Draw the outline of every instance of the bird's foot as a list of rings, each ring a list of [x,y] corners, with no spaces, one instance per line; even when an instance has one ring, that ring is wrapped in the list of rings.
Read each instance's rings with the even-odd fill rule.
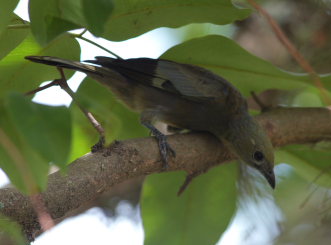
[[[99,141],[91,147],[91,152],[94,153],[99,151],[103,149],[104,149],[105,143],[105,138],[104,136],[100,136]]]
[[[169,167],[168,163],[169,155],[173,156],[171,157],[176,157],[176,153],[172,148],[167,141],[167,137],[152,125],[148,123],[143,123],[144,126],[151,130],[152,135],[154,135],[158,141],[160,151],[161,159],[164,165],[163,168],[166,169]]]

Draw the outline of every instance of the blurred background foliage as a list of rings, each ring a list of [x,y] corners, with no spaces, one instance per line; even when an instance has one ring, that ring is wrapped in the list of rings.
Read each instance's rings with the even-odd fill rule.
[[[36,88],[44,81],[53,80],[59,76],[55,68],[30,63],[23,58],[27,55],[47,55],[78,60],[81,52],[77,39],[84,39],[85,35],[66,32],[74,29],[85,28],[94,35],[113,41],[123,41],[160,27],[169,27],[162,29],[169,49],[160,57],[181,62],[199,65],[211,70],[229,80],[247,97],[252,111],[260,109],[249,98],[251,90],[256,92],[267,106],[300,106],[304,107],[325,106],[320,91],[303,71],[276,37],[270,27],[260,15],[250,9],[246,1],[234,1],[235,6],[229,0],[187,0],[93,1],[54,1],[29,0],[30,22],[12,13],[18,1],[0,1],[0,102],[1,108],[0,129],[1,137],[10,140],[0,142],[0,166],[19,190],[30,194],[44,189],[50,165],[55,164],[64,171],[68,163],[90,151],[90,147],[97,141],[98,136],[74,103],[67,107],[42,106],[28,100],[17,92],[23,93]],[[142,216],[146,236],[145,244],[216,244],[222,235],[236,237],[238,244],[329,244],[331,240],[330,197],[330,172],[331,146],[329,142],[322,142],[314,145],[301,145],[287,146],[277,150],[276,159],[277,188],[273,193],[255,172],[233,163],[213,169],[197,179],[179,199],[175,194],[184,178],[183,173],[169,173],[134,179],[117,186],[97,200],[84,205],[74,213],[79,213],[93,206],[100,206],[109,217],[116,215],[116,206],[124,200],[135,206],[141,202]],[[331,87],[331,0],[260,0],[259,4],[278,22],[289,38],[319,74],[323,75],[322,80],[329,94]],[[76,95],[81,104],[93,113],[106,129],[108,144],[115,139],[125,139],[149,136],[148,131],[139,125],[139,115],[128,110],[112,96],[110,92],[87,77],[78,88]],[[24,160],[19,162],[7,151],[13,144]],[[60,139],[46,145],[40,144],[55,135]],[[19,242],[17,229],[0,229],[14,235]],[[36,127],[25,128],[25,120],[32,125],[39,122]],[[33,176],[34,181],[30,181],[22,173]],[[48,149],[56,149],[58,159]],[[222,238],[219,244],[231,244]],[[74,72],[66,71],[68,79]],[[27,115],[24,121],[21,117],[14,115]],[[28,116],[25,108],[31,108]],[[144,50],[149,47],[136,47]],[[48,129],[41,125],[48,124]]]

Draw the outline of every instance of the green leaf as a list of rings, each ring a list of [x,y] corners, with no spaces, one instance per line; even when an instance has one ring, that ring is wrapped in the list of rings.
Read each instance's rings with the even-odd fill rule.
[[[45,189],[47,183],[47,179],[50,163],[54,163],[63,168],[66,165],[68,156],[70,151],[71,127],[70,115],[68,109],[64,107],[54,107],[36,104],[28,100],[25,96],[13,93],[6,98],[5,104],[1,106],[0,131],[0,166],[6,173],[12,182],[18,189],[27,194],[34,194],[41,190]]]
[[[27,92],[37,88],[41,82],[59,78],[59,73],[55,67],[34,63],[24,59],[25,56],[30,55],[41,55],[56,56],[68,59],[76,60],[79,59],[80,51],[79,45],[77,41],[69,35],[64,35],[50,43],[46,47],[42,48],[39,44],[37,44],[32,36],[28,35],[26,39],[16,48],[0,61],[0,98],[8,91]],[[66,74],[73,74],[73,71],[66,71]]]
[[[97,36],[99,36],[103,34],[106,22],[108,19],[114,7],[114,5],[113,0],[93,0],[95,1],[87,0],[82,0],[82,3],[83,11],[87,24],[88,29],[92,33]]]
[[[46,2],[42,0],[30,0],[29,3],[29,16],[30,14],[32,32],[37,40],[41,45],[45,45],[59,35],[67,31],[80,28],[85,25],[85,20],[82,11],[81,1],[73,0],[48,0],[46,5]]]
[[[331,153],[330,150],[314,149],[313,147],[305,145],[293,145],[289,146],[283,147],[276,152],[276,162],[285,163],[289,164],[295,168],[297,173],[303,178],[310,182],[314,182],[320,185],[325,186],[329,188],[331,185],[331,173],[330,169],[331,165],[330,161],[331,157]]]
[[[253,55],[246,51],[233,41],[225,37],[216,35],[211,35],[205,37],[193,39],[178,45],[170,49],[163,54],[160,58],[172,60],[179,62],[202,66],[225,78],[233,84],[246,96],[250,95],[250,91],[259,92],[270,88],[279,89],[297,89],[314,88],[315,86],[308,76],[296,75],[281,70],[269,63]],[[331,81],[331,76],[328,76],[325,81]]]
[[[3,31],[0,35],[0,60],[6,56],[8,54],[15,48],[26,38],[30,31],[30,30],[27,25],[27,28],[11,29],[8,28]],[[12,24],[17,23],[17,21],[13,22],[12,23]]]
[[[114,9],[108,21],[105,25],[106,29],[103,37],[116,41],[122,41],[142,34],[153,29],[160,27],[170,27],[174,28],[192,23],[203,23],[226,24],[230,23],[236,20],[244,19],[249,15],[251,11],[247,9],[239,9],[234,7],[230,0],[157,0],[159,1],[151,0],[125,1],[119,0],[114,0]]]
[[[121,140],[123,139],[143,137],[148,135],[148,130],[140,124],[139,117],[137,113],[131,111],[115,98],[109,89],[94,80],[90,78],[86,78],[82,83],[76,93],[76,97],[81,104],[92,113],[101,124],[105,130],[107,143],[109,143],[115,139]],[[89,151],[91,146],[97,142],[99,136],[94,128],[75,104],[74,101],[70,107],[73,115],[74,126],[74,133],[73,150],[71,158],[72,159],[76,158]]]
[[[16,7],[17,3],[18,5],[18,0],[1,0],[0,3],[0,34],[7,26],[9,24],[12,17],[12,13]]]
[[[6,173],[12,183],[20,190],[26,193],[28,188],[25,183],[30,184],[32,181],[33,185],[35,182],[31,180],[32,178],[30,174],[27,170],[22,155],[19,149],[20,145],[19,138],[11,122],[7,112],[2,104],[0,104],[0,111],[1,115],[0,120],[0,166],[2,170]]]
[[[24,96],[20,94],[10,94],[8,98],[8,108],[12,121],[20,135],[30,144],[32,148],[36,151],[45,159],[61,167],[66,166],[67,161],[70,150],[71,140],[71,120],[68,108],[61,106],[56,107],[43,105],[34,103]]]
[[[0,229],[1,233],[6,233],[11,239],[12,244],[11,242],[10,244],[23,245],[27,244],[24,238],[22,233],[21,228],[17,223],[2,215],[0,215]],[[0,211],[3,207],[3,205],[0,201]]]
[[[236,199],[237,195],[236,188],[237,165],[233,164],[227,164],[213,168],[206,173],[196,178],[188,187],[180,197],[177,197],[176,193],[186,177],[183,173],[171,173],[157,174],[149,176],[145,182],[142,195],[141,207],[145,233],[145,244],[174,244],[189,245],[215,244],[227,227],[233,215],[236,208]]]
[[[31,146],[31,145],[22,138],[17,131],[11,119],[10,114],[8,109],[1,105],[0,112],[1,112],[0,123],[0,166],[10,179],[11,183],[15,185],[17,189],[26,194],[34,194],[46,187],[47,177],[49,166],[49,162],[44,160]]]

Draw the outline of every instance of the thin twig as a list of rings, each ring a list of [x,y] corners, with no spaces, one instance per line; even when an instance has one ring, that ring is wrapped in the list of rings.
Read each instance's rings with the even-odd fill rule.
[[[25,95],[32,95],[36,94],[36,93],[46,89],[53,86],[58,86],[59,84],[59,80],[57,79],[51,82],[46,85],[39,87],[38,88],[31,91],[25,93]]]
[[[99,134],[100,135],[100,139],[98,143],[92,147],[92,152],[97,150],[102,147],[105,142],[105,132],[102,126],[95,118],[92,114],[92,113],[87,110],[80,104],[78,99],[77,99],[75,94],[68,85],[67,81],[64,74],[63,70],[61,67],[57,67],[57,68],[61,75],[61,79],[59,79],[60,82],[58,83],[63,90],[67,92],[67,93],[72,99],[75,103],[88,119]]]
[[[81,37],[87,32],[87,29],[85,27],[84,30],[79,34],[77,35]]]
[[[81,105],[76,97],[75,93],[72,91],[68,84],[66,79],[62,68],[61,67],[57,67],[57,68],[60,73],[61,77],[62,78],[53,80],[52,82],[46,85],[25,93],[25,95],[33,95],[36,93],[46,89],[53,86],[60,86],[72,99],[79,108],[84,114],[91,123],[92,125],[96,130],[100,136],[99,141],[93,146],[92,147],[92,152],[95,152],[104,147],[105,141],[105,132],[102,126],[95,118],[92,113],[87,110]]]
[[[191,173],[187,175],[185,180],[183,184],[180,187],[177,193],[177,196],[179,196],[185,191],[188,186],[192,181],[192,180],[203,172],[199,171],[196,171],[198,172]]]
[[[264,16],[267,21],[273,30],[275,34],[288,51],[297,62],[309,75],[321,92],[324,102],[327,106],[331,104],[331,99],[327,93],[327,91],[324,87],[320,79],[320,78],[316,72],[310,64],[303,56],[287,37],[278,24],[270,15],[270,14],[253,0],[247,0],[249,4],[253,6],[262,16]]]
[[[256,94],[254,91],[251,91],[252,98],[253,98],[256,103],[257,103],[261,110],[261,112],[265,112],[266,111],[269,109],[261,100]]]

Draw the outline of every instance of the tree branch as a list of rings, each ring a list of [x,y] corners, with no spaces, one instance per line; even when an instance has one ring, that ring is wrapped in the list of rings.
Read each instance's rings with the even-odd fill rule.
[[[133,139],[115,143],[103,151],[87,154],[70,164],[67,175],[57,172],[49,176],[48,188],[42,195],[46,205],[53,219],[60,220],[70,211],[74,210],[84,203],[97,197],[103,192],[115,185],[134,177],[143,176],[163,171],[163,165],[160,158],[157,142],[153,137]],[[331,108],[277,108],[257,116],[258,120],[266,129],[275,147],[297,143],[297,144],[312,143],[331,139]],[[184,170],[190,173],[205,170],[215,165],[227,162],[235,158],[213,135],[205,133],[191,133],[171,136],[168,137],[169,143],[177,153],[176,159],[170,159],[168,171]],[[14,188],[5,188],[0,190],[1,213],[8,216],[22,225],[24,231],[31,242],[41,231],[35,214],[27,196],[23,195]]]

